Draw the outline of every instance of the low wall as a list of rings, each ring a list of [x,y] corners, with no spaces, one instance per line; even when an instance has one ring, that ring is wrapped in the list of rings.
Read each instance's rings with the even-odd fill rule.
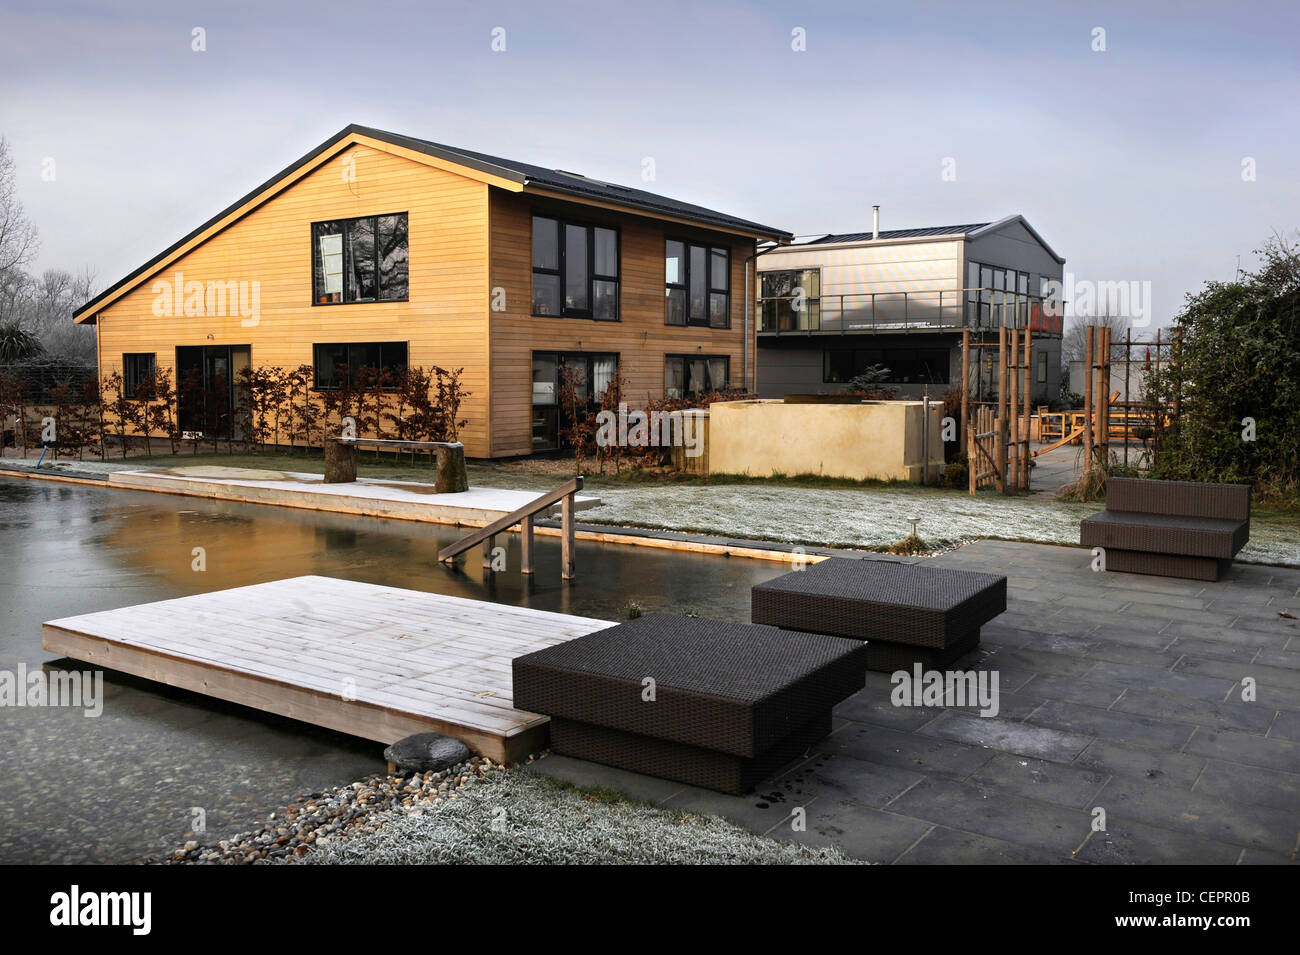
[[[710,473],[760,476],[809,474],[852,479],[904,480],[919,484],[928,465],[928,483],[936,483],[944,467],[944,447],[942,437],[943,403],[930,403],[929,454],[922,452],[923,403],[918,401],[881,401],[852,404],[826,403],[786,403],[777,399],[714,403],[710,407],[708,459]]]

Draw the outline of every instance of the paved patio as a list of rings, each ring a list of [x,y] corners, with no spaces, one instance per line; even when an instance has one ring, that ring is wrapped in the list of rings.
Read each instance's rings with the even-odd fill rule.
[[[537,771],[580,784],[606,786],[668,807],[723,815],[754,831],[816,844],[834,843],[849,855],[879,863],[1294,863],[1300,826],[1300,621],[1279,615],[1284,611],[1300,616],[1300,570],[1239,564],[1217,584],[1091,571],[1086,549],[983,540],[932,560],[938,565],[1004,573],[1010,578],[1008,611],[984,628],[982,646],[961,665],[1000,674],[1000,713],[983,719],[976,708],[903,708],[891,706],[889,674],[869,673],[866,688],[836,709],[835,730],[801,761],[748,797],[731,797],[557,756],[534,763]],[[793,807],[806,809],[806,831],[793,831]],[[1243,680],[1256,683],[1256,702],[1242,701]],[[1092,831],[1096,808],[1105,810],[1105,831]]]

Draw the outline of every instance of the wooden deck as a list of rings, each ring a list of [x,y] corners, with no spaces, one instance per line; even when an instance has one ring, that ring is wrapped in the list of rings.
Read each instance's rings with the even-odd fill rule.
[[[320,474],[240,469],[209,465],[201,466],[118,471],[109,476],[110,486],[233,501],[464,526],[484,526],[536,499],[540,491],[474,487],[465,492],[434,494],[434,484],[361,478],[352,483],[326,484]],[[578,495],[573,506],[581,510],[600,506],[599,497]]]
[[[436,731],[459,737],[474,751],[498,761],[513,762],[545,746],[547,718],[512,707],[512,658],[614,625],[607,621],[317,576],[307,576],[50,621],[43,624],[43,646],[47,651],[386,744],[415,732]]]

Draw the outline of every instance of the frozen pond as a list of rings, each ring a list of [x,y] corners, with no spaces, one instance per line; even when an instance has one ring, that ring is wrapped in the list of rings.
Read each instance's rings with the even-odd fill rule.
[[[456,528],[209,501],[203,499],[0,478],[0,670],[16,673],[20,663],[31,672],[56,658],[40,649],[40,626],[43,620],[305,574],[320,574],[610,619],[624,619],[629,599],[650,610],[694,611],[732,620],[747,620],[750,585],[784,572],[782,564],[578,542],[576,584],[560,585],[558,538],[538,537],[536,582],[524,586],[516,570],[484,584],[479,550],[470,551],[463,574],[438,565],[435,551],[458,536]],[[75,709],[0,707],[0,862],[115,862],[163,852],[184,841],[197,809],[204,811],[208,833],[222,839],[275,811],[296,795],[382,771],[381,746],[127,677],[108,677],[102,716],[88,719]],[[206,571],[192,570],[195,547],[204,548]],[[509,561],[517,568],[517,535],[509,535]]]

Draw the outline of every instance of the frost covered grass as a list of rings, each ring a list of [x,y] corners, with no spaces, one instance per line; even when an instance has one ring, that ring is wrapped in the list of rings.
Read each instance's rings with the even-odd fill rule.
[[[1099,511],[1103,505],[1032,497],[1006,497],[986,493],[974,498],[964,493],[903,485],[874,488],[810,488],[784,485],[750,484],[738,485],[675,487],[671,485],[597,489],[603,505],[581,513],[582,522],[638,527],[819,546],[886,549],[911,533],[909,518],[920,517],[916,532],[933,548],[975,538],[987,538],[1078,545],[1080,519]],[[1250,541],[1237,557],[1240,561],[1300,567],[1300,529],[1294,516],[1266,514],[1252,520]]]
[[[311,864],[855,864],[833,849],[817,849],[754,835],[718,817],[674,812],[626,798],[610,790],[580,789],[524,769],[490,772],[459,793],[458,798],[419,812],[386,812],[376,832],[356,835],[311,851],[300,861]]]

